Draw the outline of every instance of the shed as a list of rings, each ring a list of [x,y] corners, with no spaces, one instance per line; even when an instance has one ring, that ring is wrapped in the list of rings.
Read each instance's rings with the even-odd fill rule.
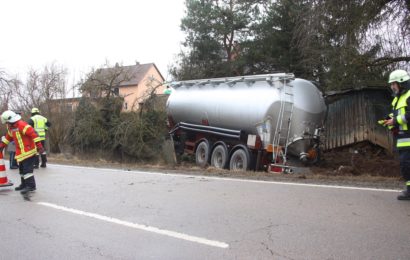
[[[393,138],[389,131],[384,127],[379,125],[377,121],[386,117],[390,112],[390,106],[392,99],[391,94],[387,88],[370,88],[353,89],[326,94],[326,102],[328,105],[327,119],[325,125],[324,149],[328,150],[339,147],[345,146],[364,141],[368,141],[384,148],[391,153],[393,152]]]

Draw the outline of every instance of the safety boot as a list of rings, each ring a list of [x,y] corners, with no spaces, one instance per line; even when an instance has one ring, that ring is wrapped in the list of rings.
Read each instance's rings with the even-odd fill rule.
[[[22,176],[21,178],[21,184],[19,186],[15,187],[15,191],[19,191],[24,189],[26,186],[25,180]]]
[[[25,178],[25,182],[26,186],[20,191],[21,194],[25,194],[29,192],[37,190],[36,189],[36,185],[35,181],[34,176],[32,176],[30,177],[26,179]]]
[[[28,194],[26,193],[34,191],[37,189],[34,187],[29,187],[27,186],[21,190],[20,193],[23,194]]]
[[[401,191],[403,192],[399,195],[397,197],[398,200],[410,200],[410,185],[407,185],[407,190]]]
[[[47,160],[46,154],[41,154],[41,163],[40,167],[45,168],[46,168],[46,164]]]
[[[41,156],[37,155],[34,157],[34,166],[32,166],[36,169],[40,168],[39,167],[40,158],[39,157]]]

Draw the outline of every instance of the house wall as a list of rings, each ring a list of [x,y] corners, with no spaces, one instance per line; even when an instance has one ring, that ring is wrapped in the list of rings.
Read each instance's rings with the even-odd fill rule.
[[[390,104],[392,99],[387,91],[375,90],[362,90],[360,91],[350,92],[346,94],[336,95],[331,97],[332,101],[328,105],[328,111],[327,120],[325,126],[325,138],[324,142],[326,150],[365,141],[369,141],[382,147],[391,152],[393,151],[393,141],[391,133],[385,127],[378,125],[377,121],[384,118],[390,111]]]
[[[164,80],[158,71],[155,66],[151,66],[140,82],[138,86],[135,85],[131,86],[124,86],[120,87],[119,92],[120,96],[124,97],[124,101],[123,112],[135,110],[139,109],[139,103],[143,102],[143,99],[149,95],[148,92],[151,87],[155,87],[159,84],[163,82]],[[155,91],[156,94],[162,94],[166,87],[166,86],[162,85],[157,87]],[[149,83],[152,77],[157,80],[152,82],[153,86],[147,86]]]
[[[63,112],[72,112],[76,110],[79,104],[80,98],[68,98],[66,99],[60,99],[52,100],[48,101],[48,106],[50,110],[50,112],[62,113]]]

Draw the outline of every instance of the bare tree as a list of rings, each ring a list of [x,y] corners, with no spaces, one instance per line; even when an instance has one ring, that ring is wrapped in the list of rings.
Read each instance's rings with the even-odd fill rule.
[[[65,98],[67,94],[67,87],[66,83],[67,69],[61,66],[57,66],[56,64],[52,64],[44,66],[43,70],[38,70],[32,69],[28,72],[26,82],[16,81],[12,82],[12,87],[13,95],[11,104],[9,104],[14,110],[25,111],[29,111],[33,107],[38,107],[45,112],[50,113],[50,100],[62,98]]]
[[[1,111],[7,110],[8,109],[8,105],[12,95],[12,87],[11,87],[15,81],[15,79],[13,80],[9,79],[9,76],[2,70],[0,70],[0,97],[1,107],[0,105]]]
[[[52,125],[48,133],[52,150],[58,150],[58,144],[67,137],[67,130],[71,122],[71,114],[61,113],[59,105],[55,100],[65,98],[67,94],[67,85],[66,83],[67,69],[62,66],[59,66],[54,63],[46,66],[41,70],[30,69],[24,82],[16,77],[12,79],[2,71],[0,71],[0,101],[2,105],[2,110],[10,109],[16,111],[22,112],[24,117],[24,112],[27,112],[25,120],[29,116],[31,108],[35,107],[39,108],[42,114],[48,118]]]
[[[105,65],[98,69],[92,69],[87,75],[85,79],[80,82],[80,92],[89,97],[94,98],[101,98],[103,97],[107,99],[114,97],[119,96],[119,92],[118,88],[123,84],[131,80],[134,76],[132,71],[129,66],[123,66],[117,63],[112,67],[107,60]]]

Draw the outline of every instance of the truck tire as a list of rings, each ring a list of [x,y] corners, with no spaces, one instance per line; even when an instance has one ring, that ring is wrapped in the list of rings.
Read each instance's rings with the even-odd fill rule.
[[[206,140],[199,143],[196,149],[195,156],[196,161],[196,165],[202,168],[204,168],[208,166],[209,158],[209,152],[210,150],[208,140],[207,142]]]
[[[231,155],[230,162],[229,166],[231,171],[245,171],[249,170],[250,166],[250,161],[251,159],[249,153],[242,148],[239,148]]]
[[[226,168],[228,160],[228,151],[225,145],[221,144],[218,144],[214,149],[212,153],[211,160],[211,166],[212,166],[216,168],[222,169]]]

